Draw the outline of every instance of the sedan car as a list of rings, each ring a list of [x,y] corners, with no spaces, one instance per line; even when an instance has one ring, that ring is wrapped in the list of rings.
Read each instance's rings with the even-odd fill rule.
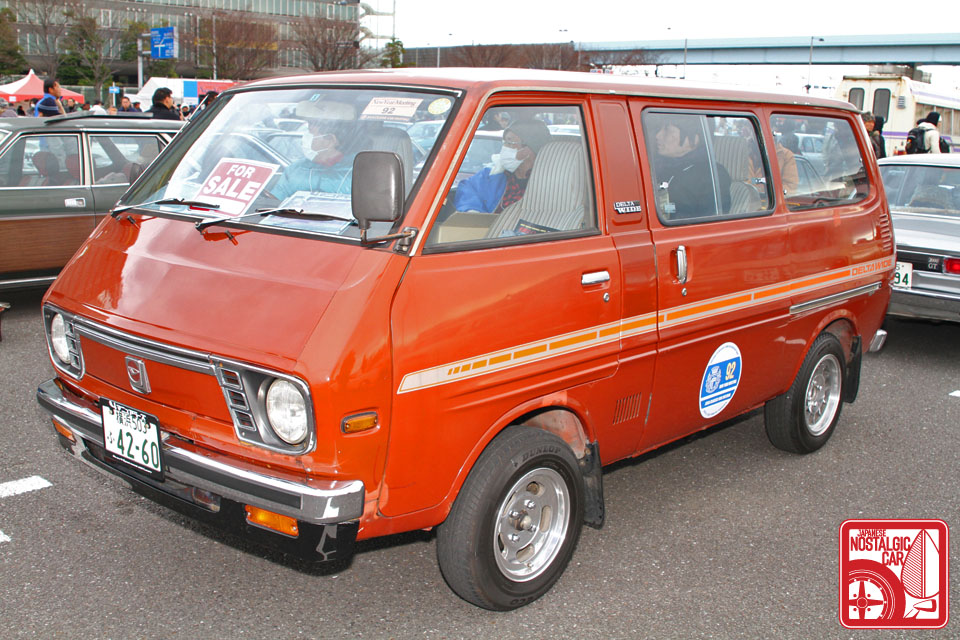
[[[887,315],[960,322],[960,154],[919,154],[888,157],[879,161],[883,181],[892,215],[897,254],[893,294]]]
[[[51,281],[128,187],[182,126],[182,122],[157,120],[141,115],[105,116],[80,113],[48,118],[0,118],[0,289],[46,286]]]

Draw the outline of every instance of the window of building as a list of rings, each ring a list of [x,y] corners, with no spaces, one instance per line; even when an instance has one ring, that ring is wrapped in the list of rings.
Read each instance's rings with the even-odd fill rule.
[[[848,96],[848,101],[855,106],[858,110],[862,110],[863,108],[865,93],[864,89],[858,87],[850,89]]]

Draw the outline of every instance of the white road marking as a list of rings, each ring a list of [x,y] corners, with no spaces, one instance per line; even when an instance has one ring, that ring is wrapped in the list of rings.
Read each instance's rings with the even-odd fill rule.
[[[0,532],[0,543],[8,542],[12,539],[10,537],[6,535],[1,531]]]
[[[956,397],[960,398],[960,390],[956,390],[949,394],[952,397]]]
[[[39,476],[32,476],[27,478],[4,483],[0,483],[0,498],[4,498],[52,486],[50,482]]]

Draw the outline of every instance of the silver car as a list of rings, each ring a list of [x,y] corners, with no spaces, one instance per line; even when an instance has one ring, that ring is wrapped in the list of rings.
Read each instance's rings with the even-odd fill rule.
[[[888,315],[960,322],[960,154],[918,154],[889,157],[878,161],[892,215],[897,254],[893,293],[888,311]]]

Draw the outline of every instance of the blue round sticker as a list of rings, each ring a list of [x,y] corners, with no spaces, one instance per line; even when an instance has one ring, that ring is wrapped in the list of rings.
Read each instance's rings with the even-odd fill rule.
[[[699,401],[700,414],[705,418],[712,418],[724,409],[733,397],[738,387],[741,375],[742,362],[740,350],[734,343],[729,342],[722,345],[713,353],[706,367],[701,383]]]

